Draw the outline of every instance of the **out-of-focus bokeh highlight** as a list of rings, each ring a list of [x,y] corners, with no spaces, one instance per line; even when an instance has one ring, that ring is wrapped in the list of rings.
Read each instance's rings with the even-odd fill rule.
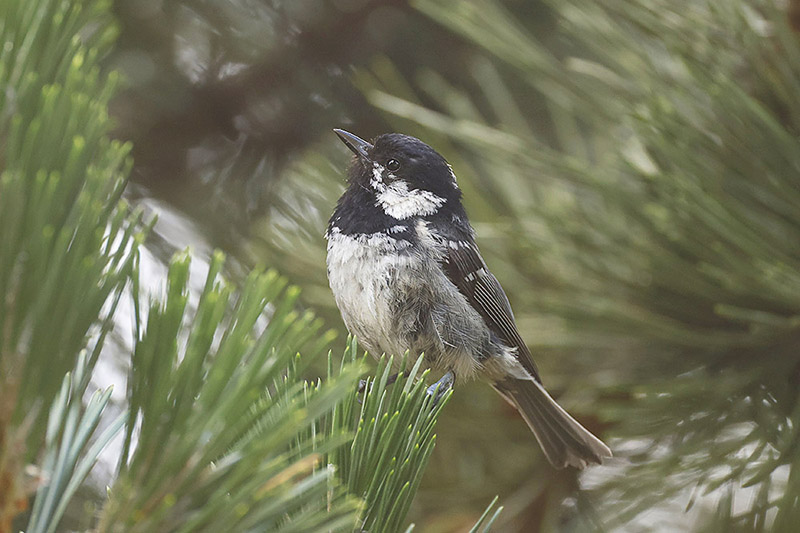
[[[374,0],[115,0],[121,35],[107,66],[122,71],[128,84],[112,104],[119,137],[133,142],[134,166],[129,199],[163,214],[147,247],[156,262],[190,243],[227,250],[243,266],[266,263],[303,287],[302,302],[345,335],[325,279],[325,223],[342,189],[349,154],[330,131],[340,126],[366,138],[393,130],[415,135],[442,152],[454,167],[486,261],[503,284],[547,385],[583,423],[609,441],[617,459],[583,474],[550,469],[520,417],[482,383],[460,385],[437,428],[438,442],[410,518],[421,532],[466,531],[496,493],[505,509],[495,526],[498,531],[790,530],[800,515],[800,409],[796,400],[800,377],[800,52],[796,5],[763,0],[672,1]]]

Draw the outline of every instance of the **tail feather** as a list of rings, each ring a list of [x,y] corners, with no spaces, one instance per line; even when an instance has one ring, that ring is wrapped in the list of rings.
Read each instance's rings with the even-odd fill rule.
[[[537,380],[523,380],[510,378],[493,384],[494,388],[519,411],[534,434],[548,460],[558,469],[569,465],[580,469],[590,464],[601,464],[604,459],[612,456],[610,449],[599,439],[581,425],[555,401]]]

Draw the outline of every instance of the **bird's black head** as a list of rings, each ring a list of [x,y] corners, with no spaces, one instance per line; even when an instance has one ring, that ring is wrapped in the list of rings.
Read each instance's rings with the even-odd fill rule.
[[[371,143],[343,130],[334,130],[340,138],[356,155],[348,173],[351,185],[374,193],[375,205],[381,208],[385,214],[399,220],[413,217],[434,215],[441,210],[461,210],[460,201],[461,193],[452,170],[445,159],[427,144],[413,137],[397,133],[381,134]]]

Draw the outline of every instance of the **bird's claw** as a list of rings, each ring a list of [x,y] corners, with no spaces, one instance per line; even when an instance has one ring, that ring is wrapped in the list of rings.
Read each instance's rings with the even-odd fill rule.
[[[434,404],[438,403],[446,392],[454,386],[455,377],[452,371],[448,371],[435,383],[428,387],[426,394],[433,397]]]

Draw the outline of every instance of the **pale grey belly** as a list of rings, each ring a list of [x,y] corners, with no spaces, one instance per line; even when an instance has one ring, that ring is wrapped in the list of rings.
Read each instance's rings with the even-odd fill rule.
[[[398,255],[390,253],[388,238],[382,235],[356,238],[339,234],[329,236],[328,259],[328,271],[329,283],[344,321],[350,332],[376,357],[385,352],[391,354],[402,354],[411,348],[405,335],[401,335],[402,325],[397,322],[397,302],[393,295],[407,284],[413,271],[415,258],[409,254]]]
[[[336,233],[329,236],[328,255],[327,259],[329,282],[344,321],[350,332],[375,356],[383,354],[402,355],[408,350],[412,359],[424,351],[428,366],[445,370],[454,370],[458,377],[472,377],[481,366],[481,360],[493,353],[499,353],[500,348],[492,342],[490,333],[481,318],[432,260],[426,260],[414,253],[395,253],[389,237],[379,234],[356,238]]]

